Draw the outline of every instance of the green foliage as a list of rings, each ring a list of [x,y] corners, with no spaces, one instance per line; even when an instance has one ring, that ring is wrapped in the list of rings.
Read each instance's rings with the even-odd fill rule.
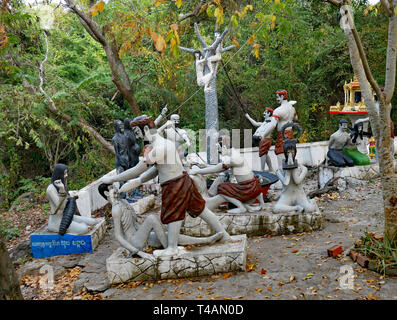
[[[205,128],[204,110],[205,104],[203,91],[191,96],[198,90],[193,55],[178,50],[178,45],[201,49],[193,28],[193,22],[197,22],[205,41],[212,42],[215,22],[222,31],[227,25],[231,28],[223,46],[238,44],[238,48],[223,54],[224,62],[231,60],[226,67],[233,84],[231,85],[221,64],[218,68],[217,88],[221,129],[251,128],[240,105],[256,119],[261,119],[264,107],[277,107],[275,92],[282,87],[289,91],[289,99],[297,101],[296,108],[306,141],[327,140],[337,127],[339,118],[328,114],[329,106],[343,101],[343,84],[353,76],[344,35],[338,24],[337,9],[320,1],[267,0],[241,1],[217,0],[204,5],[196,16],[178,21],[182,16],[194,10],[200,1],[138,0],[112,1],[88,8],[89,1],[76,1],[84,12],[90,12],[100,28],[115,46],[130,78],[135,97],[143,113],[157,117],[164,105],[173,113],[186,99],[191,99],[178,110],[184,127],[194,130]],[[71,172],[69,189],[79,189],[113,168],[113,157],[105,154],[88,133],[81,130],[77,124],[80,119],[86,121],[110,142],[113,135],[113,119],[133,118],[130,107],[114,85],[105,52],[100,44],[88,34],[74,13],[53,6],[48,12],[54,12],[54,25],[47,33],[49,41],[49,55],[45,65],[43,87],[54,102],[58,110],[72,118],[72,122],[66,122],[48,111],[48,100],[39,91],[39,65],[44,59],[46,48],[38,12],[17,1],[12,1],[12,11],[0,15],[0,28],[4,28],[8,43],[0,52],[0,201],[7,207],[20,194],[31,189],[43,190],[44,186],[36,177],[50,178],[52,166],[59,162],[69,165]],[[370,9],[365,1],[354,1],[354,17],[374,75],[380,84],[384,82],[385,59],[387,40],[387,19],[380,10]],[[392,119],[397,120],[397,113],[393,107]],[[156,40],[166,47],[160,51]],[[27,88],[27,84],[35,89],[36,95]]]

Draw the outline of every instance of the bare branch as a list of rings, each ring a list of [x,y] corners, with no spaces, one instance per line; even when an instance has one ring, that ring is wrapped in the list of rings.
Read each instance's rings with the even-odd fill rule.
[[[233,45],[231,45],[225,48],[222,48],[221,52],[223,53],[227,51],[229,51],[235,48],[237,46]]]
[[[202,44],[203,48],[207,48],[208,46],[202,37],[199,30],[198,25],[197,23],[194,23],[194,29],[197,37],[201,44]]]
[[[180,49],[187,52],[191,53],[195,53],[197,50],[198,52],[198,50],[190,48],[182,47],[184,46],[179,46]]]

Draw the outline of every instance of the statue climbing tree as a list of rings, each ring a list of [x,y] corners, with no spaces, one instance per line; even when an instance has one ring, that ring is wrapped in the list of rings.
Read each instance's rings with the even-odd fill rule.
[[[216,86],[216,78],[217,68],[221,58],[221,54],[236,47],[234,44],[224,48],[223,49],[222,44],[225,37],[228,32],[228,26],[221,34],[219,31],[215,31],[213,44],[207,45],[200,32],[197,23],[195,23],[194,27],[196,35],[203,48],[202,50],[195,49],[178,46],[182,50],[191,53],[195,55],[197,80],[198,85],[204,87],[205,102],[206,106],[205,112],[206,128],[207,154],[207,162],[213,164],[218,163],[218,154],[215,146],[214,139],[216,139],[216,134],[212,134],[219,131],[218,108],[218,104]]]

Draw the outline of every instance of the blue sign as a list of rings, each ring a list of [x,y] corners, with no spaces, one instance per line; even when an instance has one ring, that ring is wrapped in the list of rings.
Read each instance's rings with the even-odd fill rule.
[[[58,234],[34,234],[30,236],[30,241],[33,257],[37,259],[60,255],[67,255],[79,253],[89,253],[93,252],[92,245],[91,235],[76,235],[66,234],[62,236]]]

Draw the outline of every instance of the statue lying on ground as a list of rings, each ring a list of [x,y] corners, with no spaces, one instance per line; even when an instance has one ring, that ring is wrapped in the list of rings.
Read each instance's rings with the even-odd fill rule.
[[[219,184],[217,189],[218,194],[212,198],[206,200],[211,203],[211,208],[217,204],[220,204],[226,201],[234,204],[237,208],[228,210],[228,213],[243,213],[248,211],[251,212],[265,208],[262,192],[261,185],[258,178],[254,174],[251,167],[245,158],[241,155],[239,151],[233,148],[228,149],[227,147],[228,143],[225,138],[220,137],[218,145],[219,151],[222,156],[222,160],[219,164],[206,167],[201,169],[197,167],[192,168],[189,173],[192,175],[203,174],[211,174],[221,172],[229,169],[230,168],[238,183],[224,182]],[[260,205],[255,207],[250,205],[256,200],[258,200]]]
[[[215,231],[215,233],[221,233],[223,240],[231,240],[230,236],[221,225],[216,215],[207,208],[205,201],[184,169],[174,143],[162,137],[158,134],[152,117],[143,116],[136,120],[131,122],[132,127],[137,126],[143,134],[144,139],[149,143],[145,147],[143,153],[144,159],[139,162],[137,166],[122,173],[116,176],[102,178],[103,183],[110,184],[114,182],[132,179],[125,184],[119,191],[124,192],[131,190],[152,179],[158,175],[162,191],[161,222],[168,225],[167,244],[166,249],[154,251],[154,255],[173,255],[177,254],[178,250],[177,246],[182,223],[185,217],[186,211],[193,217],[199,217],[206,221]]]
[[[283,185],[281,196],[273,208],[273,213],[282,213],[294,211],[303,212],[313,212],[318,211],[318,207],[314,199],[309,200],[306,195],[303,188],[302,183],[308,171],[306,167],[298,164],[295,158],[296,154],[296,143],[299,136],[295,139],[285,139],[284,131],[289,127],[297,128],[300,134],[301,130],[300,127],[294,123],[286,123],[281,130],[284,140],[284,154],[285,158],[284,160],[283,169],[278,169],[276,173]]]
[[[261,165],[262,171],[265,171],[265,165],[267,164],[269,171],[272,172],[274,171],[272,165],[271,159],[269,155],[268,157],[268,152],[272,144],[271,131],[266,129],[266,125],[270,125],[272,114],[273,116],[273,109],[269,108],[266,108],[263,114],[264,118],[264,122],[258,122],[252,119],[249,114],[245,114],[246,118],[250,121],[252,125],[258,127],[253,136],[253,140],[259,140],[259,156],[261,160]]]
[[[68,167],[63,164],[57,164],[54,168],[51,180],[51,184],[47,187],[46,193],[46,197],[50,204],[50,213],[48,223],[48,230],[63,235],[66,233],[75,234],[79,235],[88,233],[90,226],[94,226],[98,221],[98,219],[74,215],[77,208],[76,200],[70,196],[67,186]]]
[[[144,219],[142,223],[138,223],[138,218],[133,208],[126,200],[120,199],[119,194],[112,185],[105,184],[101,184],[98,188],[100,194],[111,203],[115,237],[120,244],[130,252],[130,256],[137,255],[146,259],[152,260],[152,255],[142,251],[148,246],[155,248],[167,248],[168,244],[167,232],[165,231],[165,227],[161,222],[158,216],[154,214],[147,215]],[[209,237],[193,237],[179,234],[177,244],[182,245],[210,244],[218,240],[223,237],[223,233],[221,232]]]

